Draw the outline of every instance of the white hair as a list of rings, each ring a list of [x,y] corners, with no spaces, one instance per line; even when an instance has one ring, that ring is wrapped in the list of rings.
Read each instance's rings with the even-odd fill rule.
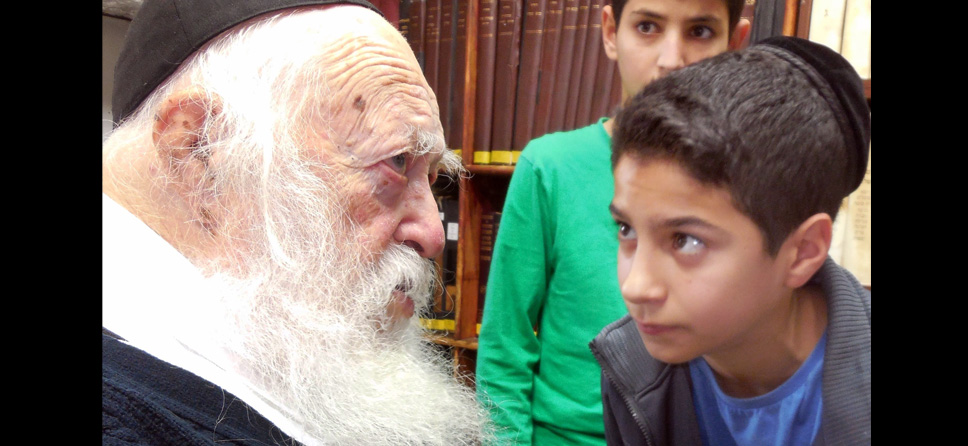
[[[212,109],[199,132],[195,157],[211,167],[200,195],[216,197],[221,226],[212,230],[212,240],[225,240],[220,258],[191,259],[228,292],[212,297],[219,305],[198,305],[221,310],[212,320],[229,321],[219,332],[221,341],[238,359],[242,374],[284,404],[309,433],[336,444],[441,445],[478,444],[488,429],[487,414],[476,404],[474,392],[454,379],[452,368],[432,352],[414,319],[398,325],[384,319],[388,300],[396,288],[407,287],[417,309],[428,307],[432,287],[440,282],[429,262],[404,245],[392,245],[374,260],[357,236],[361,231],[347,214],[340,171],[307,156],[298,136],[312,118],[296,111],[330,112],[328,107],[314,107],[332,95],[318,61],[320,48],[334,39],[312,17],[321,10],[307,9],[258,19],[216,39],[191,57],[126,120],[105,143],[103,163],[116,162],[115,153],[125,147],[150,147],[156,111],[174,91],[191,85]],[[422,128],[406,127],[417,142],[412,150],[428,152],[444,146],[439,136]],[[460,160],[447,150],[441,164],[446,171],[461,173]],[[163,169],[151,178],[155,189],[164,189],[173,179]],[[156,201],[146,212],[164,216],[168,203]]]

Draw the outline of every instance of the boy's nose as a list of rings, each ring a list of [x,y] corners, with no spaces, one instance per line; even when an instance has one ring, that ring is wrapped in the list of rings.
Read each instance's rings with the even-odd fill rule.
[[[662,45],[657,63],[658,73],[660,77],[685,66],[684,45],[682,37],[673,33],[669,33],[665,38]]]
[[[650,257],[656,257],[641,253],[637,253],[628,274],[621,285],[621,291],[624,299],[629,303],[638,304],[657,303],[663,301],[667,295],[667,290],[662,281],[657,273],[656,266]]]

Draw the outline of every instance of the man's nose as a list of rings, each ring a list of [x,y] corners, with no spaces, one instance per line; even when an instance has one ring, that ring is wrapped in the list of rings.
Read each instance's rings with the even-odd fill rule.
[[[421,182],[410,191],[407,200],[404,218],[400,222],[394,234],[396,241],[410,247],[423,257],[428,258],[433,258],[442,252],[444,244],[444,232],[435,198],[432,193],[429,182]]]

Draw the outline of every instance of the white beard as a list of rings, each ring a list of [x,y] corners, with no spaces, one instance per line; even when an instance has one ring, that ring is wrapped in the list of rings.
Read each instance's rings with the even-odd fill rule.
[[[224,326],[216,338],[236,361],[237,370],[259,390],[284,407],[290,418],[310,435],[326,444],[407,445],[452,445],[479,444],[486,429],[486,414],[477,403],[473,390],[455,380],[451,363],[427,342],[416,318],[392,323],[384,315],[393,290],[401,284],[412,284],[408,292],[418,312],[429,305],[431,286],[436,277],[429,261],[418,256],[412,249],[395,244],[382,254],[376,265],[366,265],[357,260],[355,268],[340,260],[342,273],[328,274],[333,268],[309,268],[320,273],[306,278],[306,271],[294,272],[292,268],[270,267],[257,278],[240,280],[217,274],[208,280],[218,281],[221,289],[229,289],[218,302]]]

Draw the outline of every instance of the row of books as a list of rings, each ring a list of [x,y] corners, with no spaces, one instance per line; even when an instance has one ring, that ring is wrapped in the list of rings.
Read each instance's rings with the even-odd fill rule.
[[[850,195],[844,199],[833,225],[831,246],[828,253],[832,259],[850,272],[865,286],[871,287],[871,170],[870,157],[868,157],[868,164],[866,174],[860,186]]]
[[[862,79],[871,79],[871,0],[812,0],[809,28],[809,39],[827,46],[843,55],[853,66]]]
[[[848,60],[863,79],[871,80],[871,0],[812,0],[808,35],[810,40],[823,44],[838,52]],[[855,275],[862,284],[871,287],[871,166],[869,157],[866,175],[860,187],[843,201],[837,217],[834,222],[832,243],[829,253],[832,259]]]
[[[615,63],[605,56],[601,41],[601,9],[606,0],[479,0],[477,35],[476,67],[475,104],[472,141],[463,141],[465,88],[467,59],[467,10],[470,0],[399,0],[399,28],[408,40],[437,98],[448,146],[456,150],[472,150],[475,164],[515,164],[519,154],[528,141],[547,133],[578,128],[592,123],[612,110],[621,96],[621,87]]]
[[[478,34],[477,86],[473,149],[475,164],[515,164],[521,151],[530,140],[548,133],[570,130],[588,125],[610,112],[620,99],[621,86],[615,63],[606,57],[601,42],[601,11],[607,0],[481,0]]]
[[[458,198],[451,196],[440,196],[437,200],[439,214],[445,233],[444,250],[436,260],[438,266],[441,287],[435,291],[434,300],[429,313],[420,321],[426,328],[437,331],[454,332],[456,309],[456,281],[459,228],[459,217]]]

